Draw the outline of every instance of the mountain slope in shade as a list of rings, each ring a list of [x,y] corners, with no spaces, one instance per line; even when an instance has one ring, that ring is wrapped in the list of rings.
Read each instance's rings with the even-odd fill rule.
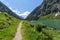
[[[20,22],[20,17],[13,12],[5,5],[1,2],[0,3],[0,40],[13,40],[14,37],[16,32],[17,27]],[[18,18],[19,18],[19,19],[18,20]]]
[[[42,16],[48,15],[49,14],[53,14],[54,12],[54,14],[58,12],[60,12],[60,0],[43,0],[42,4],[35,8],[31,13],[32,14],[28,14],[30,15],[25,19],[32,20],[36,20],[40,18]]]
[[[3,12],[7,12],[7,13],[20,19],[21,19],[23,18],[19,16],[10,9],[4,4],[0,1],[0,11]]]

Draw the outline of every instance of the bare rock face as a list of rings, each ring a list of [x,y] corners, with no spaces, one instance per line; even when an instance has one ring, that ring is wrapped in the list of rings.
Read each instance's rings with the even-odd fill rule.
[[[42,4],[35,8],[27,18],[29,20],[37,20],[40,16],[49,15],[47,14],[53,13],[60,12],[60,0],[43,0]]]

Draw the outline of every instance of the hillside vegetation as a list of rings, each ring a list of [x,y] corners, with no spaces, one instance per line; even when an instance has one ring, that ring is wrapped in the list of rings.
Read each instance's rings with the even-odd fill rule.
[[[60,0],[43,0],[42,4],[35,8],[31,13],[31,15],[30,13],[26,19],[26,20],[30,20],[28,21],[24,21],[22,27],[22,33],[23,39],[21,40],[60,40]],[[35,22],[34,23],[34,21],[35,21]]]
[[[0,12],[0,40],[12,40],[15,35],[17,27],[20,21],[20,20],[16,18],[13,16],[12,16],[5,12]]]
[[[53,13],[43,16],[39,17],[38,21],[39,20],[60,20],[60,12],[58,13],[53,14],[55,13],[51,14]]]
[[[22,32],[23,39],[21,40],[60,40],[60,30],[58,30],[54,28],[52,28],[41,23],[30,23],[26,21],[24,23],[23,21]]]

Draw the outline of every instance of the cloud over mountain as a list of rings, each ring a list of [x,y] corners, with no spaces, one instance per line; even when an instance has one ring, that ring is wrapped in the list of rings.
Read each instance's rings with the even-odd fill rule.
[[[25,19],[30,13],[29,11],[25,11],[26,12],[20,14],[18,15]]]
[[[23,18],[24,19],[31,13],[28,11],[24,11],[26,12],[22,13],[18,10],[15,10],[10,7],[8,8],[11,10],[19,16]]]
[[[12,9],[10,6],[9,9],[13,11],[13,12],[17,14],[21,12],[20,11]]]

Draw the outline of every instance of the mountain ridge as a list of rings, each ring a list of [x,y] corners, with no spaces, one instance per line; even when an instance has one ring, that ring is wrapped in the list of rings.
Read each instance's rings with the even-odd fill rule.
[[[60,12],[60,0],[43,0],[42,4],[37,7],[30,13],[26,19],[29,20],[35,20],[39,19],[40,16],[44,16],[52,13],[53,14],[54,12],[54,14],[58,12]]]
[[[2,12],[6,12],[11,15],[17,18],[22,19],[22,18],[23,17],[19,16],[10,9],[4,4],[0,1],[0,11]]]

